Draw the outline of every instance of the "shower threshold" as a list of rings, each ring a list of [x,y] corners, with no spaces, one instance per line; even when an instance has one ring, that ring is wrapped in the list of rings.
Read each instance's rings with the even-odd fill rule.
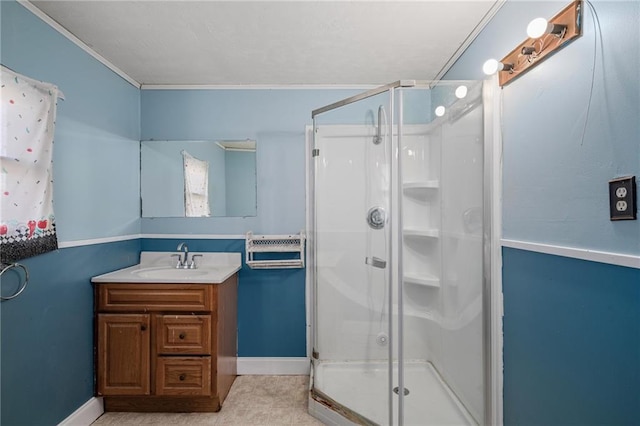
[[[387,387],[388,375],[387,362],[318,362],[313,374],[313,387],[319,391],[348,409],[357,413],[377,424],[384,425],[389,424],[388,403],[388,391]],[[413,361],[404,363],[405,377],[405,389],[410,389],[410,394],[404,397],[405,412],[404,421],[405,426],[452,425],[476,425],[476,422],[455,395],[443,381],[430,362]],[[339,425],[355,424],[347,420],[340,422],[340,415],[325,412],[330,409],[323,405],[317,403],[310,406],[310,413],[316,417],[326,420],[333,419],[329,423]],[[397,407],[397,395],[393,393],[395,409]],[[394,412],[394,422],[397,422],[397,414]],[[393,366],[397,370],[397,363]]]

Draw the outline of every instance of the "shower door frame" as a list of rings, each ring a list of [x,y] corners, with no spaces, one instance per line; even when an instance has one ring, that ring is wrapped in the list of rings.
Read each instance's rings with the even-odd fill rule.
[[[485,80],[482,89],[484,124],[484,177],[483,211],[484,215],[483,244],[483,328],[484,382],[484,425],[503,425],[503,361],[502,356],[503,346],[502,323],[503,308],[502,289],[501,219],[502,161],[501,116],[500,112],[501,96],[496,76],[490,79]],[[313,227],[315,223],[314,198],[315,177],[313,160],[314,138],[314,126],[306,126],[305,130],[306,162],[306,225],[309,242],[307,252],[306,292],[307,312],[307,358],[313,359],[314,326],[317,314],[314,301],[315,281],[315,232]],[[394,104],[394,88],[433,88],[439,81],[417,80],[399,80],[392,83],[375,88],[317,109],[312,111],[312,118],[315,122],[315,116],[388,91]],[[400,345],[398,356],[399,360],[403,359],[402,349]],[[399,414],[403,407],[400,401]]]
[[[317,220],[317,214],[315,200],[317,195],[316,191],[317,165],[315,160],[316,150],[316,124],[315,115],[330,111],[355,102],[378,95],[389,95],[385,107],[394,112],[394,84],[388,84],[360,94],[315,111],[313,117],[313,126],[306,126],[307,218],[307,237],[308,241],[307,261],[307,296],[308,332],[308,355],[311,359],[313,373],[315,366],[314,359],[318,359],[319,355],[318,350],[322,351],[317,345],[317,330],[312,326],[317,323],[317,304],[313,297],[317,295],[317,265],[315,257],[317,253],[317,238],[315,225]],[[333,407],[335,412],[343,419],[354,424],[370,425],[377,424],[358,412],[334,399],[322,391],[312,387],[310,395],[317,401]],[[393,327],[393,315],[388,315],[386,331],[388,336],[387,364],[388,368],[388,421],[393,424],[393,391],[390,385],[393,381],[393,340],[395,335],[392,331]],[[394,113],[391,111],[390,118],[385,124],[389,139],[388,146],[384,148],[390,156],[397,145],[397,139],[392,136],[394,125]],[[390,181],[387,188],[390,192],[388,210],[392,215],[393,181],[393,169],[395,164],[391,158],[388,167]],[[385,273],[385,282],[389,286],[394,277],[394,272],[390,267]],[[386,307],[391,313],[393,309],[393,293],[390,288]],[[389,254],[394,251],[392,237],[393,231],[384,231],[389,232],[387,242]],[[394,220],[388,216],[388,227],[395,227]],[[388,260],[389,265],[394,263]]]

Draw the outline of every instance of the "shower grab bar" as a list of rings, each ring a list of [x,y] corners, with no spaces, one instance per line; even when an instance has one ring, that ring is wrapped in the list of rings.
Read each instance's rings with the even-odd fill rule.
[[[371,258],[367,257],[365,259],[365,264],[367,264],[377,268],[383,269],[387,268],[386,267],[387,262],[384,260],[374,256],[374,257]]]

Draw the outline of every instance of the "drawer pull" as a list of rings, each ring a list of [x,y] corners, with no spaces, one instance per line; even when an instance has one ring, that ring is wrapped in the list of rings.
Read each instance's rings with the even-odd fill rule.
[[[144,325],[141,325],[141,331],[146,331],[147,328],[146,325],[142,324]]]
[[[186,374],[182,374],[179,376],[179,380],[181,381],[184,381],[186,378]]]
[[[179,334],[179,339],[184,340],[186,336],[187,335],[183,332]]]

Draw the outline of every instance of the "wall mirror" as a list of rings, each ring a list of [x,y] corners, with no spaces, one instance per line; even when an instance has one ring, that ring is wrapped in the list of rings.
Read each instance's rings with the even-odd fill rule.
[[[257,208],[256,185],[256,140],[183,141],[166,140],[141,140],[141,189],[142,217],[237,217],[256,216]]]

